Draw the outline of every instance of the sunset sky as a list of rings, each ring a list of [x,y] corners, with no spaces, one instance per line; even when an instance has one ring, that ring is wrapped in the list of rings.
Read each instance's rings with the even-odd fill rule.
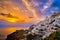
[[[5,32],[1,30],[5,30],[7,33],[9,30],[10,33],[18,29],[22,29],[20,28],[25,29],[30,27],[28,26],[32,26],[31,25],[36,23],[40,21],[45,19],[47,15],[49,17],[50,16],[54,13],[60,12],[60,0],[0,0],[0,34],[2,32],[3,33]],[[12,29],[12,30],[9,29],[13,28]],[[3,14],[5,15],[2,15]]]

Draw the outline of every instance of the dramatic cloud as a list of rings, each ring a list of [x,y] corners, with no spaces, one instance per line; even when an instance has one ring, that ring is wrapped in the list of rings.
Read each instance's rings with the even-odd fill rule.
[[[0,25],[1,25],[1,23],[4,23],[3,21],[5,21],[5,24],[9,25],[8,24],[18,24],[18,25],[22,23],[23,24],[24,22],[25,24],[32,24],[36,22],[39,20],[40,21],[41,19],[44,19],[46,16],[52,15],[54,12],[59,12],[60,11],[59,3],[60,1],[57,1],[57,0],[0,0],[0,14],[3,13],[3,14],[7,14],[7,16],[2,16],[2,15],[0,15]],[[10,16],[8,16],[10,14]],[[12,18],[10,16],[12,16]],[[7,22],[9,23],[7,24]],[[55,5],[55,4],[57,4]],[[56,3],[57,2],[57,3]]]
[[[22,1],[24,0],[21,1],[23,2],[22,5],[19,5],[20,4],[15,5],[16,3],[11,0],[1,0],[0,3],[0,9],[1,9],[0,13],[9,14],[9,13],[13,16],[15,16],[19,18],[17,21],[20,22],[18,21],[27,23],[32,22],[33,22],[34,18],[35,20],[35,21],[40,19],[38,18],[40,17],[38,17],[36,9],[31,6],[30,2],[26,1]],[[11,20],[15,21],[15,19],[12,19],[8,17],[8,18],[4,16],[2,16],[4,17],[0,16],[1,18],[0,19],[2,19],[6,21],[11,21]],[[25,6],[24,7],[22,6],[23,5],[25,4]],[[15,0],[15,1],[16,1],[17,0]],[[28,3],[29,3],[29,4],[28,5]],[[27,20],[28,20],[28,21],[27,22]]]

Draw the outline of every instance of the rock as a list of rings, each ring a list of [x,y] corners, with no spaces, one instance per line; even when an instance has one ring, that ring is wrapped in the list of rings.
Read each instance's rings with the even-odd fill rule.
[[[27,30],[16,30],[18,31],[14,32],[13,33],[8,35],[6,39],[7,40],[25,40],[25,36],[24,33],[25,35]]]
[[[56,30],[60,30],[60,13],[55,13],[57,14],[53,14],[50,18],[45,19],[45,20],[38,23],[37,24],[31,31],[33,33],[37,35],[41,35],[43,37],[39,37],[43,39],[47,37],[52,33],[58,31]],[[33,27],[32,25],[31,28]]]

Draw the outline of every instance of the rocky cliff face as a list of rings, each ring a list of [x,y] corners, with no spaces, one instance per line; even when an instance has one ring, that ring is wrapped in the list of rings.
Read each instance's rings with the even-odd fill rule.
[[[33,33],[37,35],[40,35],[42,39],[46,38],[47,37],[52,33],[58,31],[56,30],[60,30],[60,14],[59,16],[60,13],[57,14],[52,15],[52,17],[48,18],[47,18],[43,21],[41,21],[34,26],[36,27],[32,26],[34,28],[30,31]]]

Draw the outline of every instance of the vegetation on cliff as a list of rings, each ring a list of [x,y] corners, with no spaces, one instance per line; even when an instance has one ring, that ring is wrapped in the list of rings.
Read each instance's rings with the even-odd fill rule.
[[[48,37],[44,40],[60,40],[60,30],[57,31],[53,33]]]

